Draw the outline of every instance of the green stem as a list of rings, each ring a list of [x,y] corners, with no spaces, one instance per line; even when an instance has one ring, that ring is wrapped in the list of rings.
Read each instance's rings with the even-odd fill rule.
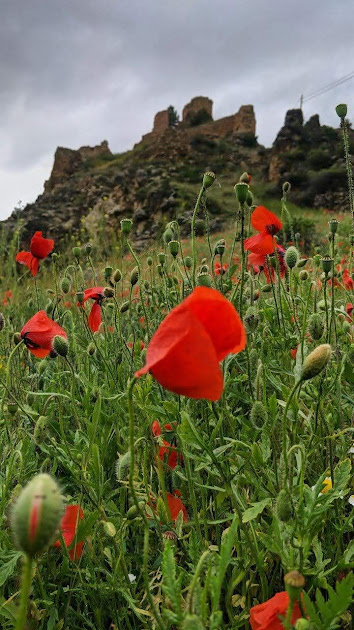
[[[16,622],[15,630],[24,630],[26,626],[26,622],[30,590],[32,579],[32,573],[33,559],[26,555],[25,554],[24,559],[22,577],[21,583],[20,598],[20,603],[17,617]]]
[[[205,192],[204,186],[202,186],[199,193],[195,206],[192,218],[191,227],[192,249],[193,260],[192,275],[193,287],[197,286],[196,285],[196,270],[197,262],[196,247],[195,228],[196,218],[202,197]]]
[[[291,402],[297,390],[303,381],[301,379],[296,382],[289,396],[284,410],[282,426],[282,448],[284,460],[285,476],[285,483],[288,479],[288,464],[287,441],[287,413]]]

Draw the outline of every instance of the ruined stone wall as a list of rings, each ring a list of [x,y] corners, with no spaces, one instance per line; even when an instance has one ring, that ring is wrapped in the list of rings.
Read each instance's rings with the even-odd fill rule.
[[[167,129],[169,128],[169,115],[168,110],[162,110],[155,115],[154,121],[154,125],[152,133],[155,134],[159,134],[163,132]]]
[[[78,152],[83,160],[90,158],[94,158],[99,157],[105,155],[112,155],[107,140],[103,140],[100,144],[93,147],[88,146],[84,146],[78,149]]]
[[[205,111],[212,118],[213,101],[207,97],[198,96],[193,98],[183,109],[182,116],[182,123],[188,123],[190,119],[201,111]]]

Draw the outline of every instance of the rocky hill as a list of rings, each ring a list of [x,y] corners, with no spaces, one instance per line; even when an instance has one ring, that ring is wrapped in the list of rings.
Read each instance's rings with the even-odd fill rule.
[[[196,192],[204,170],[215,170],[220,182],[221,194],[210,202],[211,229],[220,229],[231,211],[227,202],[227,193],[223,194],[244,170],[250,172],[257,192],[257,182],[262,184],[262,194],[279,196],[282,182],[291,181],[293,200],[307,206],[345,209],[347,205],[345,167],[339,129],[321,125],[318,116],[314,115],[305,124],[301,109],[288,110],[285,121],[270,150],[262,146],[257,142],[255,114],[251,105],[241,106],[236,114],[214,121],[212,115],[212,101],[205,97],[196,97],[184,107],[181,122],[171,116],[171,108],[156,114],[153,128],[130,152],[112,155],[106,140],[96,147],[82,147],[77,150],[60,147],[56,150],[51,175],[44,185],[44,191],[35,202],[14,213],[2,225],[11,232],[21,222],[24,242],[36,229],[59,240],[84,230],[89,238],[97,233],[98,229],[116,228],[121,218],[128,216],[133,218],[136,244],[142,247],[157,234],[166,221],[177,217],[183,230],[188,231]],[[351,144],[354,145],[354,136],[351,130]]]

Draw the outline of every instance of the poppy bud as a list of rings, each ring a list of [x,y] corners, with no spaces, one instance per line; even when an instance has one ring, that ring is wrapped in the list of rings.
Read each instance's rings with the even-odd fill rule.
[[[17,546],[31,557],[44,551],[54,538],[58,529],[63,511],[63,502],[57,482],[53,478],[46,474],[38,474],[25,486],[12,509],[11,524],[13,533]]]
[[[135,267],[132,271],[130,277],[130,282],[131,286],[132,286],[136,285],[139,279],[139,272],[138,267]]]
[[[286,195],[289,191],[290,193],[291,188],[291,184],[288,182],[284,182],[282,186],[283,194]]]
[[[318,313],[313,313],[310,317],[308,323],[308,330],[313,340],[318,340],[322,337],[324,330],[324,323],[322,318],[320,314]]]
[[[94,343],[92,342],[88,345],[87,350],[88,353],[90,357],[91,356],[95,353],[96,348]]]
[[[307,270],[304,270],[304,269],[300,271],[299,275],[299,279],[302,281],[306,281],[308,278],[308,274]]]
[[[92,249],[92,245],[89,243],[88,242],[85,246],[85,253],[89,256],[91,253]]]
[[[121,280],[122,276],[120,269],[116,269],[114,273],[113,278],[114,282],[117,283]]]
[[[330,272],[332,268],[333,260],[330,256],[325,256],[321,258],[321,263],[323,271],[326,275]]]
[[[337,233],[339,222],[335,219],[333,219],[328,222],[328,223],[330,230],[331,234],[333,235]]]
[[[114,297],[114,289],[111,287],[105,287],[103,292],[105,297],[107,298],[111,298]]]
[[[3,314],[0,311],[0,332],[2,331],[4,327],[5,321]]]
[[[276,501],[276,513],[280,521],[284,522],[288,522],[292,519],[293,515],[293,509],[290,497],[288,493],[285,489],[282,489],[279,494]]]
[[[301,380],[303,381],[308,380],[318,375],[327,365],[330,359],[331,353],[331,346],[328,344],[323,344],[314,349],[306,358],[304,362],[302,367]]]
[[[42,441],[47,429],[48,419],[44,416],[40,416],[36,422],[33,435],[35,444],[39,445]]]
[[[299,258],[299,253],[295,246],[291,246],[286,250],[285,255],[285,262],[288,268],[291,269],[295,268],[298,262]]]
[[[248,328],[251,332],[253,332],[257,329],[259,322],[259,317],[257,312],[255,308],[254,307],[250,307],[247,311],[244,319]]]
[[[174,235],[172,229],[167,227],[163,235],[163,239],[166,244],[170,243],[173,239]]]
[[[120,312],[123,313],[129,310],[130,306],[130,305],[129,301],[125,301],[127,302],[122,303],[120,308]]]
[[[16,344],[14,345],[18,345],[22,340],[21,334],[19,332],[15,332],[13,335],[13,342]]]
[[[16,402],[9,402],[7,406],[8,412],[12,415],[13,415],[17,412],[18,406]]]
[[[216,177],[214,172],[210,171],[208,172],[206,172],[203,177],[203,181],[202,185],[204,189],[206,189],[212,186],[215,181]]]
[[[216,243],[214,250],[214,253],[221,256],[224,254],[225,250],[225,241],[223,238]]]
[[[163,266],[165,264],[166,260],[166,254],[162,252],[158,254],[158,259],[159,263]]]
[[[269,284],[267,284],[263,286],[261,290],[262,290],[263,293],[268,293],[272,291],[272,286]]]
[[[234,190],[235,188],[236,197],[240,204],[244,204],[247,200],[247,198],[249,190],[248,184],[244,182],[240,182],[235,185]]]
[[[192,263],[192,258],[190,256],[186,256],[184,260],[184,263],[187,269],[189,269],[192,267],[193,261]]]
[[[179,245],[178,241],[172,240],[169,243],[169,249],[171,254],[174,258],[177,257],[179,250]]]
[[[127,218],[120,220],[121,229],[123,234],[128,235],[129,235],[132,229],[133,223],[131,219]]]
[[[239,180],[240,184],[241,182],[244,183],[249,184],[251,180],[251,179],[250,175],[246,172],[244,172],[241,176]]]
[[[78,246],[74,246],[72,250],[72,253],[77,260],[78,262],[81,259],[82,251],[80,247]]]
[[[151,256],[150,255],[147,259],[147,263],[149,267],[150,266],[151,267],[153,263],[153,260]]]
[[[66,338],[60,335],[56,335],[53,340],[53,348],[56,354],[63,357],[66,357],[68,353],[69,347],[68,342]]]
[[[337,114],[339,118],[343,119],[346,117],[347,113],[347,105],[345,104],[338,104],[335,109]]]
[[[84,292],[82,291],[78,291],[76,294],[76,298],[78,303],[81,304],[83,303],[84,297]]]
[[[251,421],[256,428],[260,428],[266,423],[268,418],[268,414],[266,409],[261,401],[256,401],[253,405],[251,410],[250,417]]]
[[[108,521],[104,521],[103,526],[105,532],[108,536],[113,538],[116,534],[116,529],[113,523]]]
[[[284,578],[285,587],[291,601],[298,600],[300,595],[301,591],[305,584],[305,579],[302,574],[300,574],[297,570],[293,570],[286,574]]]
[[[197,282],[198,286],[211,287],[212,282],[211,281],[211,275],[205,272],[201,272],[203,273],[199,273],[197,277]]]
[[[70,289],[70,282],[69,278],[65,277],[64,277],[61,282],[61,289],[65,295],[66,294],[69,293]]]
[[[309,621],[306,619],[302,617],[298,619],[297,619],[295,623],[295,630],[310,630],[311,626]]]
[[[111,277],[113,272],[113,268],[111,266],[107,266],[104,271],[104,274],[105,280],[109,280]]]

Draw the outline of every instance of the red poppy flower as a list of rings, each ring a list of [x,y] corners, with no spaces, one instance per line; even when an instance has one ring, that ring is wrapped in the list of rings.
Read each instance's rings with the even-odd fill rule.
[[[163,462],[167,460],[167,465],[173,470],[175,469],[178,463],[183,462],[183,455],[177,451],[177,447],[170,445],[172,444],[164,439],[162,441],[163,445],[159,449],[158,454],[158,458]],[[152,432],[154,436],[158,438],[161,437],[162,433],[161,427],[159,422],[156,419],[152,424]],[[164,425],[164,431],[172,431],[172,427],[169,423]]]
[[[16,261],[27,266],[30,269],[33,276],[37,275],[39,265],[39,261],[47,257],[54,247],[54,240],[50,239],[46,239],[42,237],[42,232],[37,230],[31,240],[30,247],[30,252],[22,251],[18,253],[16,257]]]
[[[69,548],[76,537],[76,534],[79,522],[84,518],[84,513],[82,509],[79,505],[71,505],[66,507],[65,513],[61,520],[60,528],[66,547]],[[69,551],[70,560],[78,560],[82,554],[84,542],[76,540],[73,546]],[[59,547],[61,546],[61,541],[57,540],[54,544],[54,546]]]
[[[257,254],[261,254],[265,255],[273,252],[276,244],[274,237],[282,227],[282,223],[277,216],[263,206],[258,206],[252,214],[251,221],[253,228],[260,233],[245,240],[244,245],[245,249]]]
[[[354,282],[350,274],[349,273],[348,269],[344,269],[343,274],[343,282],[345,287],[347,291],[353,290],[354,286]]]
[[[53,348],[53,340],[55,336],[61,336],[67,339],[67,334],[58,324],[47,316],[46,312],[42,310],[36,313],[23,327],[20,334],[25,344],[32,354],[39,358],[43,358],[47,356]]]
[[[297,355],[297,347],[290,349],[290,353],[292,358],[295,360]]]
[[[354,307],[352,303],[348,303],[346,306],[346,309],[345,309],[350,319],[352,317],[353,309]]]
[[[187,510],[180,498],[177,495],[178,491],[176,489],[175,494],[167,493],[166,498],[167,496],[167,501],[172,520],[176,522],[178,515],[181,510],[183,514],[183,521],[186,522],[188,521],[188,515]]]
[[[263,271],[269,284],[271,281],[275,281],[276,273],[274,268],[270,266],[270,275],[269,272],[268,266],[267,264],[266,255],[257,253],[252,253],[248,255],[248,262],[252,267],[255,274],[259,273]],[[276,248],[278,259],[280,277],[282,278],[285,276],[286,270],[284,259],[285,250],[280,246],[276,244]]]
[[[223,378],[219,363],[230,353],[236,353],[244,349],[246,344],[246,332],[240,317],[231,303],[218,291],[205,287],[197,287],[183,302],[172,310],[163,321],[153,336],[147,350],[146,365],[136,373],[137,377],[150,371],[156,380],[164,387],[173,392],[193,398],[203,398],[214,401],[221,397],[223,389]]]
[[[104,287],[92,287],[84,291],[84,298],[82,304],[79,304],[80,307],[83,304],[89,299],[93,299],[94,303],[91,309],[88,319],[88,323],[90,328],[92,332],[97,332],[99,329],[102,322],[102,314],[101,305],[104,298]]]
[[[284,626],[280,616],[285,617],[289,603],[290,602],[288,593],[283,591],[278,593],[272,598],[265,602],[255,606],[250,609],[250,622],[252,630],[284,630]],[[291,619],[291,624],[294,625],[297,620],[302,616],[298,603],[296,601]]]
[[[227,263],[226,263],[222,265],[221,264],[220,262],[215,262],[214,267],[214,271],[216,275],[222,275],[227,271],[228,265]]]

